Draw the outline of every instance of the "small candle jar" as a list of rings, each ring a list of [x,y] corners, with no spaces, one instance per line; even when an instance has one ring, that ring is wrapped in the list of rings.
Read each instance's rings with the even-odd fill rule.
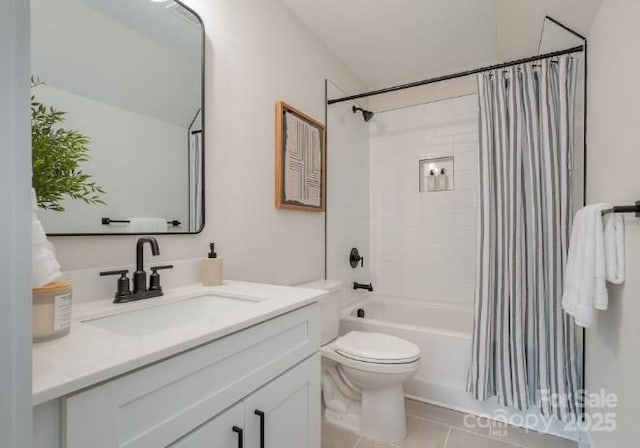
[[[42,287],[33,289],[32,329],[34,342],[39,342],[61,337],[69,334],[71,325],[71,310],[72,286],[70,282],[62,281],[50,283]]]

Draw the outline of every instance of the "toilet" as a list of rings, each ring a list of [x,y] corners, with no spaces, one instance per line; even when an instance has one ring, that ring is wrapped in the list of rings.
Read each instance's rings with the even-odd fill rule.
[[[324,406],[324,418],[331,423],[357,433],[371,440],[383,442],[397,442],[406,438],[406,423],[403,384],[414,376],[420,367],[420,350],[415,344],[395,336],[378,333],[353,331],[339,337],[340,310],[353,292],[345,291],[342,282],[328,281],[316,281],[299,286],[325,290],[330,293],[320,299],[322,310],[322,394]]]

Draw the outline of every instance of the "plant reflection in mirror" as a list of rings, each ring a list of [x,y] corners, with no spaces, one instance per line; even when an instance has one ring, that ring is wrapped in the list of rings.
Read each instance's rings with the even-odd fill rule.
[[[81,165],[90,159],[88,146],[90,139],[77,131],[65,129],[61,126],[64,122],[64,112],[38,102],[32,93],[31,100],[32,164],[32,183],[36,193],[38,205],[42,209],[62,212],[65,208],[60,204],[66,195],[75,200],[81,200],[88,204],[95,204],[106,205],[102,197],[106,192],[93,180],[92,176],[82,171]],[[43,83],[37,78],[31,77],[32,90]]]

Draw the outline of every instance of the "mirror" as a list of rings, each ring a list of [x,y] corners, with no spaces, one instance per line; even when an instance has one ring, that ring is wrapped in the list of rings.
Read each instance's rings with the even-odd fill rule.
[[[201,20],[192,10],[173,0],[31,0],[32,25],[31,38],[33,87],[32,114],[34,162],[33,180],[40,207],[39,216],[48,235],[199,233],[204,225],[203,184],[204,133],[203,56],[204,28]],[[50,107],[65,114],[54,114]]]

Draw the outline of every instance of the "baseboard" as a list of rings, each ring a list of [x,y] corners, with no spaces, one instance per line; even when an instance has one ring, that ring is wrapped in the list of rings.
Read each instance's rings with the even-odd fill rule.
[[[566,429],[565,424],[554,418],[544,426],[540,414],[536,411],[522,412],[505,408],[497,403],[496,399],[480,402],[471,397],[466,391],[449,386],[426,382],[418,379],[414,379],[404,384],[405,395],[411,399],[447,408],[472,415],[482,416],[500,422],[506,421],[513,425],[579,442],[582,438],[578,432]],[[585,445],[591,448],[596,448],[592,445]]]

